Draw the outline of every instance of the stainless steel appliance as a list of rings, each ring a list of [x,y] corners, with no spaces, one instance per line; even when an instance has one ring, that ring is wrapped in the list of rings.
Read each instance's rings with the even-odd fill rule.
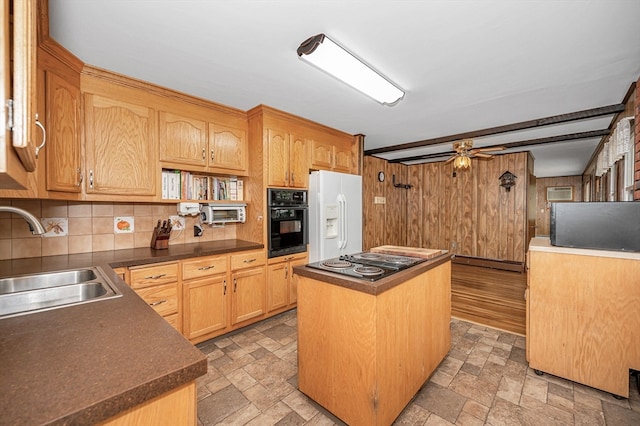
[[[295,253],[304,252],[307,250],[309,226],[308,213],[309,207],[307,203],[307,191],[303,190],[281,189],[269,188],[267,191],[268,208],[268,257],[270,258]]]
[[[595,249],[627,251],[640,251],[640,202],[579,202],[551,203],[550,218],[550,243],[555,246]]]
[[[370,281],[374,281],[383,278],[427,260],[423,258],[368,252],[363,252],[349,255],[343,255],[339,257],[311,263],[305,266],[312,268],[347,276]]]

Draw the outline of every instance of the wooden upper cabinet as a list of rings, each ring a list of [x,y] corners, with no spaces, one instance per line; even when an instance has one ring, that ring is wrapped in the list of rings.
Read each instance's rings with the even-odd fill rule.
[[[80,88],[72,83],[70,79],[64,78],[51,71],[45,71],[46,79],[46,120],[48,131],[48,139],[46,153],[46,190],[51,191],[56,191],[80,193],[83,176],[81,158],[80,127],[79,117],[80,107]]]
[[[320,169],[349,173],[352,172],[353,155],[352,148],[354,142],[351,137],[347,138],[332,138],[319,134],[314,135],[312,143],[312,167]]]
[[[159,114],[159,145],[160,161],[205,167],[207,164],[207,123],[204,121],[182,116],[169,112],[161,111]]]
[[[308,187],[309,159],[309,150],[306,138],[281,130],[271,128],[267,129],[268,149],[268,186],[285,187],[304,188]]]
[[[35,32],[36,28],[35,0],[14,1],[0,0],[0,30],[2,34],[0,45],[0,75],[2,79],[0,94],[3,106],[0,110],[0,189],[9,189],[22,190],[29,186],[30,172],[34,170],[36,165],[33,138],[36,133],[34,128],[36,72]],[[13,130],[8,124],[9,109],[6,104],[10,98],[12,100],[13,118]]]
[[[289,179],[289,135],[286,131],[269,128],[267,131],[268,157],[268,177],[267,182],[268,186],[288,186]]]
[[[156,112],[151,108],[122,100],[85,92],[84,97],[85,110],[86,194],[139,195],[152,196],[156,194],[157,157],[156,152]]]
[[[159,132],[160,160],[168,167],[173,167],[212,173],[219,173],[233,175],[248,175],[248,150],[246,134],[246,129],[238,128],[223,124],[208,122],[200,117],[206,116],[207,110],[203,108],[194,109],[194,118],[169,112],[161,111],[159,115]]]
[[[308,188],[309,163],[309,153],[310,151],[307,139],[294,134],[290,134],[289,155],[289,165],[290,175],[289,186],[296,188]]]
[[[244,175],[248,175],[248,143],[246,135],[246,130],[232,127],[226,125],[209,123],[209,167],[215,169],[211,171],[231,174]]]

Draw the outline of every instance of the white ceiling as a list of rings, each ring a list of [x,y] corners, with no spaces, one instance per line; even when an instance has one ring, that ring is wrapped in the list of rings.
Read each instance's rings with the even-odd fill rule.
[[[50,0],[50,35],[84,62],[244,110],[262,103],[353,134],[365,134],[365,150],[466,132],[620,103],[632,83],[640,77],[640,0],[481,0],[271,0]],[[369,63],[408,92],[396,107],[383,106],[298,59],[295,51],[302,41],[317,33],[325,33]],[[581,175],[600,138],[531,147],[535,160],[535,173],[538,177]],[[610,124],[612,116],[476,139],[475,147],[604,128]],[[390,159],[451,150],[451,142],[442,145],[378,155]]]

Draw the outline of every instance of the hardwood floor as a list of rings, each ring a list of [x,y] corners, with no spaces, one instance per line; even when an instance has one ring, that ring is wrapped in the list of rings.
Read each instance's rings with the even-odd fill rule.
[[[525,335],[526,306],[524,296],[526,285],[526,273],[508,271],[453,263],[452,268],[452,316],[461,319],[522,335]]]

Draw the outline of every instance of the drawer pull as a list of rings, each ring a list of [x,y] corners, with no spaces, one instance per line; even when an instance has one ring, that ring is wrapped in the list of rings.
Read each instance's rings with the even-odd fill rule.
[[[226,280],[224,280],[223,283],[223,295],[226,295],[227,285]]]
[[[206,266],[198,268],[198,270],[204,271],[209,270],[215,268],[215,265],[210,265],[212,266]]]
[[[233,279],[234,289],[234,294],[237,290],[237,279],[235,278]]]
[[[158,274],[160,275],[148,276],[144,278],[147,279],[153,279],[153,280],[161,278],[166,276],[168,274]]]
[[[149,303],[150,306],[157,306],[159,305],[167,302],[166,298],[165,300],[156,301],[156,302]]]
[[[252,258],[254,259],[249,259],[242,261],[245,263],[251,263],[257,260],[256,258]]]

